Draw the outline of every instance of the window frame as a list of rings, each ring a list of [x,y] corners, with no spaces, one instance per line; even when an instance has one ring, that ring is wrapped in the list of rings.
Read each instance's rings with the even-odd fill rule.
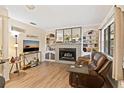
[[[115,25],[115,23],[113,22],[107,26],[104,30],[104,52],[110,56],[113,57],[113,54],[111,54],[111,42],[113,42],[111,41],[111,27],[112,27],[112,25]],[[113,31],[114,32],[115,29],[115,26],[114,27],[113,29],[114,29]],[[115,38],[115,36],[114,37]],[[108,41],[107,40],[108,40]],[[107,42],[106,42],[107,41]]]
[[[63,32],[63,43],[65,43],[64,37],[65,33],[65,30],[70,29],[71,31],[71,42],[73,38],[72,37],[73,33],[73,29],[80,29],[80,34],[79,32],[80,36],[79,38],[81,39],[82,33],[82,27],[71,27],[73,28],[68,28],[60,29],[56,29],[56,42],[57,40],[57,32],[60,30],[64,31]],[[81,43],[81,40],[80,41]]]

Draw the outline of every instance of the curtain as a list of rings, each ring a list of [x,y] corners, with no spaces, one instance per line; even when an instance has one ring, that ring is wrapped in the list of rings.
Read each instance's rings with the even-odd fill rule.
[[[113,73],[112,74],[114,79],[117,80],[123,80],[123,70],[122,66],[124,53],[124,14],[121,10],[121,8],[115,6],[115,10],[114,8],[115,14],[114,16],[115,20],[115,37],[114,48],[113,63]]]
[[[99,29],[99,51],[102,51],[102,29]]]

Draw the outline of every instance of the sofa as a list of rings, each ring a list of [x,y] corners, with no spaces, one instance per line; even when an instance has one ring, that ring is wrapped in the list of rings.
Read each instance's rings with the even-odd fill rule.
[[[82,88],[80,87],[89,88],[98,88],[103,87],[103,86],[105,83],[107,76],[108,73],[110,69],[112,62],[112,61],[107,58],[107,56],[100,52],[93,52],[91,55],[91,57],[87,56],[79,57],[78,61],[75,63],[79,65],[80,64],[87,66],[88,70],[89,73],[87,74],[80,73],[70,72],[69,77],[69,84],[73,87],[77,87]],[[87,62],[84,61],[86,60]]]

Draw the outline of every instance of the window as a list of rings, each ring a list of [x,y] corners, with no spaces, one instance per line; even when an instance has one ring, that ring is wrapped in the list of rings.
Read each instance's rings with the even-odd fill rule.
[[[59,29],[61,30],[57,30],[56,35],[56,41],[59,42],[63,42],[63,30]]]
[[[107,27],[104,31],[104,51],[105,53],[109,54],[109,28]]]
[[[76,42],[81,40],[81,28],[73,28],[72,31],[72,40],[75,40]]]
[[[56,42],[65,42],[63,43],[68,42],[73,42],[73,43],[77,42],[81,42],[81,32],[82,28],[80,27],[75,27],[71,28],[59,29],[56,30]]]
[[[113,56],[114,42],[114,23],[113,23],[107,27],[104,31],[104,52],[107,54],[111,56]]]
[[[72,40],[71,35],[71,29],[64,29],[64,42],[70,42]]]

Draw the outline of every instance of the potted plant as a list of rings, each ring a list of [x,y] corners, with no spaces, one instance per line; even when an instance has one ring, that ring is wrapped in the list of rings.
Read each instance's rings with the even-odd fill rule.
[[[69,36],[66,36],[65,39],[66,42],[69,42],[70,38]]]

